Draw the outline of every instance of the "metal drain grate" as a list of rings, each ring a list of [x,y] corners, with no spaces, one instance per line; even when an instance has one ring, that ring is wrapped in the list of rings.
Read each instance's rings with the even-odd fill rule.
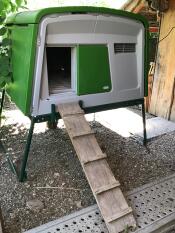
[[[169,223],[174,222],[174,228],[175,226],[175,174],[166,178],[156,182],[151,183],[140,188],[134,190],[127,195],[128,203],[133,209],[134,214],[137,221],[138,232],[152,232],[148,230],[164,227],[164,225]],[[144,230],[147,229],[147,231]]]
[[[104,233],[108,232],[106,226],[98,208],[96,204],[93,206],[89,207],[82,210],[74,213],[70,215],[64,217],[55,221],[53,221],[47,224],[45,224],[37,228],[30,230],[24,233],[74,233],[91,233],[89,232],[98,233]]]
[[[139,233],[158,232],[158,233],[165,232],[174,225],[175,228],[175,174],[162,180],[145,185],[128,193],[127,197],[129,205],[133,208],[133,211],[137,221],[137,228],[135,232]],[[82,233],[108,233],[106,226],[98,208],[97,205],[87,208],[57,220],[28,231],[25,233]]]

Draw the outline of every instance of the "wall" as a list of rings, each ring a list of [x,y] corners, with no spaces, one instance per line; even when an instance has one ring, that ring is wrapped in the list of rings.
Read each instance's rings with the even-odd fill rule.
[[[175,1],[173,0],[168,1],[170,5],[168,11],[163,15],[161,24],[159,44],[158,47],[157,59],[155,73],[154,77],[153,90],[151,99],[150,112],[154,115],[162,117],[166,119],[175,121],[175,64],[175,58],[174,60],[175,51]]]

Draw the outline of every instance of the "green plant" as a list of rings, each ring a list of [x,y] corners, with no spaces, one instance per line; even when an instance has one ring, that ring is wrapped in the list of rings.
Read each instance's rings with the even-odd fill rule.
[[[10,32],[8,28],[6,27],[5,23],[7,16],[11,13],[17,12],[19,9],[20,8],[24,8],[27,2],[27,0],[0,0],[0,88],[4,88],[7,82],[8,84],[12,79],[12,72],[10,60],[11,56],[11,47]]]

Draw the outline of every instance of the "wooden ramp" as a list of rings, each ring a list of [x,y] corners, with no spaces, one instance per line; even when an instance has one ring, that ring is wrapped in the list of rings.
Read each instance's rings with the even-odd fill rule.
[[[136,223],[132,213],[132,209],[128,205],[122,193],[120,188],[120,184],[115,178],[106,160],[106,154],[104,154],[99,146],[94,134],[84,116],[84,111],[80,107],[78,103],[67,103],[58,105],[58,110],[65,124],[68,133],[82,166],[96,200],[102,215],[105,221],[107,226],[110,233],[116,233],[121,232],[127,228],[127,226],[131,226],[135,227]]]

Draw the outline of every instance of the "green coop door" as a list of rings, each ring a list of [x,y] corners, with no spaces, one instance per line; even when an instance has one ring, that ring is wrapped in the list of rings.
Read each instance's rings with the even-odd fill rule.
[[[108,49],[106,45],[79,45],[77,48],[77,94],[79,95],[92,94],[98,93],[109,92],[111,89],[111,84],[110,71],[108,55]]]

